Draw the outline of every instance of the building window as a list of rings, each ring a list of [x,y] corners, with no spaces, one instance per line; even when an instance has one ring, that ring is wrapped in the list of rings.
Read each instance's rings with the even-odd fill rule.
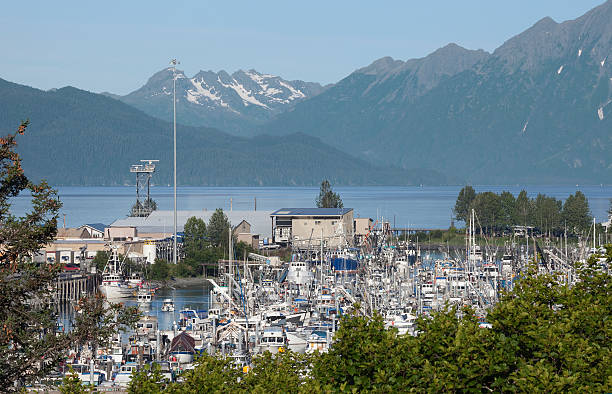
[[[334,222],[333,220],[331,223],[332,226],[336,224],[335,220]]]
[[[320,225],[321,223],[321,221],[320,220],[316,220],[315,223],[315,225]]]

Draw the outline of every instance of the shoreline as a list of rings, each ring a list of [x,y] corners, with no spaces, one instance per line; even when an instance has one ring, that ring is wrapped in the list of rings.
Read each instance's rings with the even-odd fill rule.
[[[207,278],[204,276],[199,276],[197,277],[173,278],[173,279],[161,281],[154,281],[150,282],[156,287],[163,288],[181,288],[192,287],[200,284],[204,287],[210,286],[209,282],[206,281]]]

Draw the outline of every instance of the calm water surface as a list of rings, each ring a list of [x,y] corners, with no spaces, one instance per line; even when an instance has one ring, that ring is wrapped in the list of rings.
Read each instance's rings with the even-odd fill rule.
[[[448,228],[457,195],[463,186],[405,187],[337,187],[333,189],[341,195],[345,207],[354,208],[356,217],[385,218],[399,226],[426,228]],[[225,210],[230,210],[230,198],[234,210],[252,210],[256,199],[258,210],[274,210],[286,207],[312,207],[319,191],[319,187],[178,187],[178,209],[193,210],[221,208]],[[99,222],[109,224],[118,219],[126,216],[135,199],[135,187],[59,187],[58,191],[63,205],[59,224],[61,227],[64,213],[67,227],[74,227],[82,224]],[[578,189],[588,197],[592,212],[598,221],[606,220],[609,201],[612,196],[612,185],[581,186],[515,186],[474,186],[477,192],[490,191],[498,193],[505,190],[512,192],[516,196],[524,188],[532,198],[541,193],[563,200]],[[151,188],[152,198],[158,203],[158,209],[169,210],[173,208],[173,191],[171,187],[156,186]],[[29,197],[21,196],[14,200],[14,211],[19,214],[27,210]]]

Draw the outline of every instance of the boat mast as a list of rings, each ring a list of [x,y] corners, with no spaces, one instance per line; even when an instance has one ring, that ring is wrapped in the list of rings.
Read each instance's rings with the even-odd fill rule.
[[[232,288],[233,274],[233,254],[232,235],[232,231],[231,224],[228,229],[228,234],[229,236],[228,240],[229,248],[228,254],[229,252],[229,276],[230,276],[228,285],[228,289],[230,300],[229,308],[231,313],[232,302],[233,298]]]

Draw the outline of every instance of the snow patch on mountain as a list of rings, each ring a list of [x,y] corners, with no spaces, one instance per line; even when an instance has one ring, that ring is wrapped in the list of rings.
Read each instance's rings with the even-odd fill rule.
[[[227,88],[233,89],[239,96],[243,101],[244,106],[248,106],[250,104],[257,105],[262,107],[268,109],[269,107],[259,101],[252,95],[251,90],[247,91],[243,85],[239,83],[233,78],[231,84],[224,84],[218,76],[218,82],[223,86]]]
[[[290,85],[282,81],[279,81],[280,85],[288,89],[291,93],[290,97],[289,95],[289,100],[299,99],[300,98],[305,98],[305,94],[301,91],[294,88]]]
[[[252,70],[244,73],[260,87],[260,89],[256,94],[264,96],[277,103],[288,104],[293,100],[305,98],[307,96],[300,90],[295,88],[274,75],[266,74],[260,74]],[[284,94],[287,89],[289,94],[286,98],[276,96]],[[280,86],[276,87],[270,85]]]
[[[221,107],[229,108],[229,106],[221,97],[214,87],[209,87],[202,77],[200,80],[196,80],[196,77],[189,80],[195,89],[191,89],[187,90],[187,100],[192,103],[202,105],[204,104],[199,99],[203,97],[207,99],[218,103]]]

